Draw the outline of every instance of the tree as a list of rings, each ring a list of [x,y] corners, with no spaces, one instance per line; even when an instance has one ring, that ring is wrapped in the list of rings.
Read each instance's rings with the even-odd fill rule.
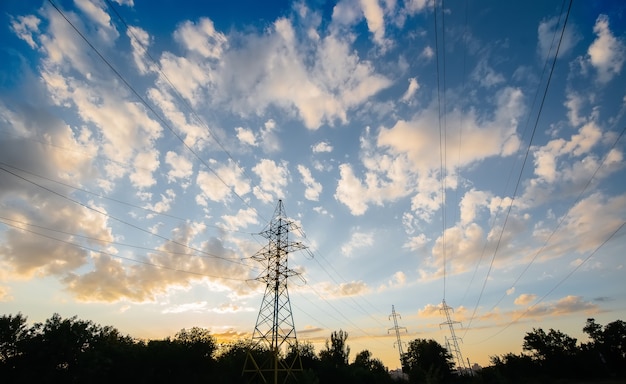
[[[370,383],[374,384],[378,384],[392,381],[382,361],[376,358],[373,358],[371,352],[367,350],[363,350],[356,355],[355,360],[351,366],[352,370],[353,382],[364,384]]]
[[[0,319],[0,363],[7,364],[14,358],[20,354],[20,344],[28,337],[27,318],[20,313],[14,316],[10,315],[3,315]]]
[[[542,328],[533,328],[533,332],[529,332],[524,336],[523,350],[530,352],[532,357],[538,364],[543,374],[555,378],[560,378],[575,377],[579,371],[578,359],[580,350],[577,346],[577,340],[558,330],[550,329],[547,334]]]
[[[324,350],[320,351],[320,360],[331,364],[336,367],[348,366],[350,347],[345,343],[348,337],[348,333],[341,330],[331,332],[330,342],[326,339]]]
[[[451,354],[435,340],[417,339],[409,342],[407,351],[402,357],[402,361],[403,371],[409,374],[409,378],[411,382],[420,382],[437,383],[450,381],[452,373],[453,364]]]
[[[586,320],[588,321],[582,331],[588,334],[592,342],[585,346],[587,350],[598,365],[600,365],[602,370],[613,376],[626,377],[626,322],[619,320],[610,323],[603,327],[602,325],[596,323],[595,319],[591,318]]]
[[[552,329],[546,334],[544,330],[540,328],[537,329],[533,328],[533,331],[526,334],[523,345],[523,350],[532,352],[533,356],[537,359],[543,361],[575,355],[577,351],[577,340],[557,330]]]

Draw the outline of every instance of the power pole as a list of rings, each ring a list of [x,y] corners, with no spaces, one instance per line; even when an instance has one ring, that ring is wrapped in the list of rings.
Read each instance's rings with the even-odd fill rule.
[[[458,340],[461,340],[456,336],[454,328],[454,324],[461,324],[458,322],[452,320],[450,312],[454,310],[446,304],[445,299],[442,302],[442,307],[440,311],[444,312],[447,320],[439,325],[448,325],[451,334],[450,338],[446,337],[445,339],[446,347],[456,361],[457,369],[463,375],[466,371],[465,362],[462,356],[461,351],[459,347]]]
[[[252,338],[252,347],[248,352],[244,366],[244,372],[253,374],[252,380],[256,379],[264,383],[272,382],[277,384],[280,376],[284,383],[298,371],[302,371],[302,363],[298,352],[296,334],[287,287],[287,278],[299,274],[288,268],[288,253],[306,248],[302,243],[289,241],[288,233],[298,228],[296,224],[285,216],[282,200],[279,200],[272,219],[266,230],[259,234],[268,239],[268,244],[251,258],[264,264],[264,271],[257,279],[265,284],[265,291],[256,323]],[[295,348],[296,353],[292,361],[286,361],[283,357],[290,346]],[[253,352],[260,350],[267,350],[267,354],[260,358],[258,353],[256,359]]]
[[[389,315],[389,319],[393,319],[394,327],[389,329],[388,332],[389,332],[394,329],[396,336],[397,340],[394,344],[394,346],[397,345],[399,353],[401,365],[402,367],[402,358],[404,353],[403,350],[402,346],[403,346],[400,336],[400,330],[404,328],[405,332],[408,332],[406,328],[407,327],[399,327],[398,325],[397,318],[401,318],[400,314],[395,311],[395,308],[393,304],[392,306],[392,312],[390,316]]]

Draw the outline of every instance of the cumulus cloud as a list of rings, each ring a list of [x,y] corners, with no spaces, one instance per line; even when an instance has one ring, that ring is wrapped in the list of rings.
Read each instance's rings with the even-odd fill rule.
[[[182,44],[187,49],[197,53],[205,58],[218,59],[222,56],[224,50],[227,45],[227,39],[224,34],[216,30],[213,21],[207,18],[200,18],[199,22],[186,21],[182,23],[174,33],[174,38]]]
[[[521,306],[525,306],[530,304],[531,303],[536,300],[537,296],[538,295],[532,294],[521,294],[514,300],[514,304]]]
[[[37,44],[34,39],[34,34],[38,32],[38,28],[41,21],[40,19],[33,15],[29,15],[27,16],[19,16],[16,18],[11,20],[11,28],[18,37],[26,42],[33,49],[37,48]]]
[[[237,134],[237,138],[243,143],[252,146],[257,146],[256,138],[252,130],[246,129],[242,127],[236,127],[235,130]]]
[[[178,154],[172,151],[168,151],[165,158],[165,162],[170,168],[167,174],[169,182],[174,182],[180,179],[187,179],[192,176],[193,170],[193,163],[188,159],[184,156]]]
[[[324,36],[318,41],[299,40],[291,21],[287,19],[278,19],[264,35],[254,37],[236,50],[227,51],[224,56],[225,63],[220,67],[220,75],[215,77],[216,94],[230,101],[236,112],[246,115],[253,111],[260,114],[270,106],[274,106],[290,112],[295,112],[308,129],[318,129],[322,124],[347,123],[347,112],[391,84],[390,80],[375,71],[370,62],[361,59],[350,48],[349,41],[342,37],[331,33]],[[314,61],[306,53],[312,51]],[[248,59],[252,55],[256,56],[254,60]]]
[[[409,102],[419,88],[420,86],[417,80],[418,79],[414,77],[409,79],[409,85],[406,91],[403,95],[400,100],[404,102]]]
[[[538,42],[537,51],[541,60],[549,59],[555,55],[561,32],[562,26],[562,20],[559,24],[559,17],[553,17],[551,18],[542,20],[539,24],[537,31],[538,37]],[[572,50],[573,46],[581,39],[572,27],[569,24],[567,29],[566,27],[559,49],[559,57],[562,57]]]
[[[352,233],[350,238],[348,242],[342,245],[341,250],[343,255],[348,256],[348,257],[352,256],[354,251],[360,248],[365,248],[374,244],[374,237],[372,232],[357,232]]]
[[[202,170],[197,173],[196,183],[202,191],[202,197],[207,198],[212,201],[223,202],[232,197],[230,192],[233,192],[240,196],[247,194],[251,188],[248,180],[244,178],[243,170],[238,165],[231,161],[226,164],[214,167],[212,172]]]
[[[301,175],[302,181],[306,188],[305,191],[305,198],[309,200],[315,201],[319,201],[319,196],[322,191],[322,185],[314,179],[312,175],[310,170],[306,167],[302,165],[298,165],[297,169]]]
[[[269,159],[263,159],[251,169],[260,178],[260,182],[253,189],[254,195],[260,200],[267,203],[271,202],[275,199],[282,199],[285,193],[284,189],[287,184],[289,176],[289,172],[286,163],[277,163]]]
[[[598,76],[598,80],[602,83],[607,83],[616,75],[621,71],[625,59],[626,61],[626,45],[620,40],[615,37],[609,28],[609,18],[605,15],[600,15],[597,19],[595,24],[593,30],[597,37],[589,47],[588,52],[590,63],[597,70]]]
[[[313,153],[317,153],[332,152],[334,147],[327,142],[320,142],[312,146],[312,149]]]
[[[365,213],[370,203],[382,205],[384,201],[391,201],[414,193],[412,208],[421,218],[428,221],[441,204],[441,181],[438,174],[441,166],[439,148],[440,137],[437,128],[439,119],[436,104],[432,104],[409,121],[399,120],[390,128],[381,127],[374,147],[370,141],[368,129],[361,139],[364,165],[367,169],[362,180],[355,173],[351,164],[340,164],[340,178],[334,198],[350,208],[352,215],[361,215]],[[499,91],[491,120],[479,118],[473,110],[461,117],[458,111],[451,112],[448,121],[464,120],[463,137],[463,145],[453,141],[447,143],[447,151],[451,153],[460,153],[458,166],[466,166],[493,156],[510,156],[518,149],[520,141],[516,132],[519,120],[524,112],[523,95],[519,89],[506,87]],[[445,182],[448,188],[455,188],[457,180],[452,176],[455,171],[451,168]]]
[[[223,242],[213,237],[202,244],[200,253],[190,248],[193,240],[206,229],[202,223],[183,223],[172,231],[171,241],[166,241],[154,252],[142,258],[136,259],[139,263],[129,263],[106,253],[92,255],[93,269],[84,273],[70,272],[62,278],[68,289],[78,300],[89,302],[114,302],[122,300],[137,302],[154,302],[157,296],[167,294],[169,289],[189,289],[195,282],[208,281],[217,290],[221,287],[229,289],[235,294],[247,291],[248,287],[244,281],[249,278],[250,269],[240,263],[235,251],[224,246]]]

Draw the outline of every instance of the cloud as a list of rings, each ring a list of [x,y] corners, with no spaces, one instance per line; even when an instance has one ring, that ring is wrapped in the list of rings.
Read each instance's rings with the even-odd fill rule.
[[[39,25],[41,21],[40,19],[33,15],[29,15],[27,16],[19,16],[15,19],[11,18],[11,29],[19,38],[23,40],[33,49],[37,49],[37,44],[34,40],[33,35],[38,32]]]
[[[426,46],[422,51],[419,56],[421,58],[425,59],[425,61],[427,61],[431,60],[434,56],[435,53],[431,46]]]
[[[556,16],[551,18],[542,20],[539,24],[537,31],[538,41],[537,52],[541,60],[546,60],[555,56],[558,43],[562,27],[562,23],[559,23],[559,17]],[[570,24],[565,30],[562,40],[559,47],[559,57],[562,57],[572,50],[575,44],[581,39]]]
[[[255,136],[252,130],[247,129],[240,127],[235,128],[235,129],[237,133],[237,138],[243,143],[252,146],[257,146],[258,144],[256,140]]]
[[[533,318],[552,316],[562,316],[580,312],[584,312],[588,314],[591,314],[598,311],[598,306],[590,302],[584,301],[581,296],[569,295],[556,301],[538,304],[529,308],[523,312],[525,317],[535,317]],[[517,313],[523,313],[521,312],[513,312],[513,316]]]
[[[236,215],[223,215],[222,218],[225,224],[225,228],[228,230],[235,231],[246,227],[251,224],[258,224],[258,220],[256,211],[250,207],[246,209],[240,209]]]
[[[192,176],[193,170],[193,163],[187,158],[172,151],[167,151],[165,159],[165,163],[171,167],[167,174],[168,180],[171,183],[181,179],[188,179]]]
[[[247,194],[251,188],[248,181],[244,179],[243,171],[238,165],[231,161],[226,164],[215,166],[213,172],[199,171],[196,179],[196,183],[202,192],[201,197],[218,202],[223,202],[232,197],[231,194],[233,192],[240,196]]]
[[[325,298],[336,299],[346,297],[357,296],[365,294],[370,292],[370,288],[368,286],[365,282],[358,280],[360,281],[353,281],[336,284],[327,283],[327,282],[317,284],[317,287],[321,293]]]
[[[197,313],[201,313],[206,312],[207,304],[208,304],[205,300],[200,302],[187,303],[183,304],[170,306],[162,310],[161,313],[166,314],[175,313],[173,314],[191,312]]]
[[[480,208],[484,208],[488,206],[488,203],[491,197],[490,193],[483,191],[478,191],[474,189],[466,192],[462,198],[460,204],[460,214],[461,224],[464,225],[474,222]]]
[[[10,293],[10,288],[4,286],[0,286],[0,302],[9,302],[14,300],[14,298]]]
[[[301,175],[302,179],[301,179],[306,188],[305,191],[305,198],[308,200],[315,201],[319,201],[319,196],[322,191],[322,184],[316,181],[311,174],[310,170],[306,167],[302,165],[298,165],[297,169]]]
[[[252,170],[260,179],[260,183],[252,189],[254,194],[259,200],[268,203],[276,199],[282,199],[285,193],[284,188],[288,185],[289,172],[286,163],[278,164],[272,160],[268,159],[262,159],[259,163],[252,168]]]
[[[295,113],[308,129],[318,129],[322,124],[347,123],[347,111],[356,107],[381,90],[391,85],[391,81],[384,76],[376,73],[370,62],[360,59],[350,47],[349,41],[340,35],[328,34],[316,40],[299,39],[290,20],[282,18],[275,21],[264,35],[250,36],[240,47],[226,51],[219,68],[213,68],[215,93],[224,102],[228,101],[236,113],[247,115],[251,112],[261,115],[269,106],[275,106],[286,112]]]
[[[324,142],[319,142],[313,145],[312,148],[313,153],[319,153],[328,152],[328,153],[333,151],[333,146],[331,145],[327,142],[323,141]]]
[[[502,74],[495,72],[495,70],[489,66],[486,59],[484,59],[479,61],[471,75],[471,78],[482,86],[486,88],[491,88],[496,86],[505,82],[505,78]]]
[[[418,84],[417,78],[414,77],[409,79],[409,85],[406,91],[403,95],[400,100],[404,102],[409,102],[416,92],[420,87],[419,82]]]
[[[533,294],[520,294],[514,301],[514,305],[524,306],[528,305],[537,299],[537,295]]]
[[[592,66],[597,70],[598,76],[598,80],[602,83],[607,83],[616,75],[620,72],[626,56],[626,47],[624,43],[616,38],[609,29],[609,18],[605,15],[599,15],[593,29],[594,32],[597,36],[588,49],[589,60]]]
[[[181,24],[174,33],[174,38],[188,50],[200,54],[203,58],[216,59],[221,58],[224,50],[227,46],[228,41],[226,36],[223,33],[216,31],[214,24],[209,18],[200,18],[197,23],[186,21]]]
[[[360,0],[360,4],[367,23],[368,29],[373,35],[373,39],[376,44],[383,47],[389,43],[385,38],[385,32],[384,13],[377,0]]]
[[[238,262],[239,258],[235,250],[225,247],[223,242],[215,238],[203,242],[199,253],[188,248],[196,237],[204,231],[205,225],[198,223],[183,223],[173,230],[171,236],[172,241],[166,241],[152,253],[145,256],[134,255],[138,263],[131,263],[116,258],[112,255],[103,253],[90,255],[94,265],[91,270],[66,273],[62,281],[77,300],[87,302],[116,302],[122,300],[137,302],[154,302],[158,296],[167,294],[170,289],[188,289],[201,282],[210,283],[212,290],[228,289],[234,295],[250,291],[244,280],[250,278],[251,269]]]
[[[79,9],[93,21],[97,24],[97,34],[102,41],[110,45],[119,37],[119,34],[112,23],[109,14],[102,8],[98,7],[98,5],[105,7],[104,3],[101,4],[87,0],[77,0],[74,2],[78,9]]]
[[[373,232],[366,233],[357,231],[352,233],[350,239],[347,243],[343,244],[341,248],[342,254],[349,257],[353,255],[353,253],[356,249],[368,247],[373,245],[374,241]]]
[[[401,271],[396,271],[392,276],[386,284],[381,284],[381,285],[378,290],[378,291],[382,291],[388,289],[392,289],[404,286],[406,284],[406,280],[407,278],[405,273]]]

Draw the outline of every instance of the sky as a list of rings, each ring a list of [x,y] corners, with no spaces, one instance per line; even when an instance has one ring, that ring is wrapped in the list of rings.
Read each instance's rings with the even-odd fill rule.
[[[279,201],[297,228],[288,237],[308,247],[289,254],[289,297],[298,340],[312,342],[319,352],[332,331],[346,330],[352,358],[365,348],[392,370],[400,366],[391,312],[394,307],[403,344],[420,337],[445,342],[451,335],[441,303],[447,304],[463,358],[487,366],[491,356],[521,352],[524,334],[536,327],[557,329],[586,342],[581,331],[588,317],[602,324],[626,317],[624,251],[626,244],[626,137],[626,3],[619,1],[451,2],[426,0],[244,1],[219,2],[120,0],[8,1],[1,2],[0,91],[0,313],[25,315],[32,324],[57,313],[112,326],[136,338],[163,338],[194,326],[208,328],[219,341],[251,338],[263,296],[263,264],[251,258],[268,244],[263,235]]]

